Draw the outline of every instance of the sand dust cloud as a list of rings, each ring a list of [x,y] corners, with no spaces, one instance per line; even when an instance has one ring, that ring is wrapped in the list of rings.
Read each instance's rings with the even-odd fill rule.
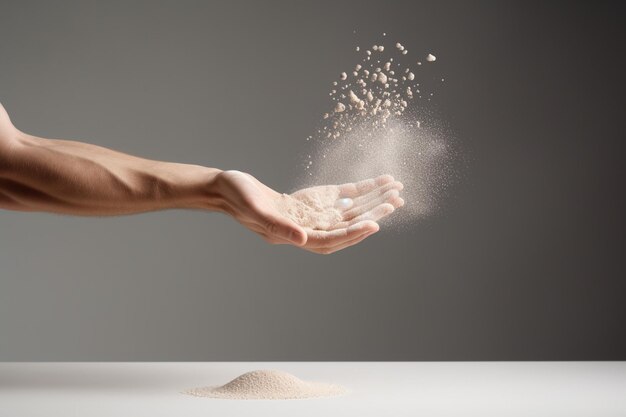
[[[385,32],[378,42],[366,47],[360,45],[355,48],[356,62],[352,68],[338,71],[338,79],[331,83],[329,110],[322,114],[320,128],[306,139],[311,146],[298,187],[358,181],[362,179],[389,173],[404,184],[403,196],[406,203],[393,217],[396,223],[410,222],[432,213],[439,207],[454,175],[453,162],[454,157],[448,131],[437,117],[433,116],[433,102],[436,92],[443,88],[445,78],[438,72],[433,80],[432,69],[440,63],[432,50],[412,53],[406,44],[394,41]],[[431,66],[428,79],[422,76],[425,66]]]

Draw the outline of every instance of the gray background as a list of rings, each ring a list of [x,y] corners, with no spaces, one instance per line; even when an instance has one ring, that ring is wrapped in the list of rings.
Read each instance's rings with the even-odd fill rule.
[[[416,51],[436,51],[446,84],[437,97],[438,111],[456,132],[468,163],[444,211],[402,230],[384,231],[357,247],[326,257],[268,245],[223,215],[177,211],[113,218],[82,218],[0,211],[0,360],[533,360],[626,359],[624,261],[625,205],[623,175],[624,136],[624,11],[617,3],[471,2],[126,2],[0,2],[0,7],[0,99],[19,128],[40,136],[80,139],[150,158],[246,170],[279,190],[289,190],[300,171],[305,144],[327,106],[329,82],[354,63],[353,47],[384,31]]]

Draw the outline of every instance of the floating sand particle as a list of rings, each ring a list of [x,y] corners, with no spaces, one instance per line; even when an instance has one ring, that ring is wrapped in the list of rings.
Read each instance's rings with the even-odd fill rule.
[[[360,99],[351,89],[349,92],[349,98],[351,103],[354,104],[359,102],[360,100]]]
[[[204,387],[192,389],[185,392],[187,394],[200,397],[240,400],[276,400],[313,398],[338,396],[346,393],[345,389],[338,385],[304,381],[288,373],[274,370],[260,370],[246,373],[221,386],[213,387]]]
[[[410,80],[414,80],[415,76],[414,73],[410,72],[409,72],[407,76],[407,79]]]
[[[335,112],[340,113],[344,111],[345,111],[345,105],[340,102],[338,102],[335,107]]]
[[[382,72],[381,71],[378,75],[378,81],[382,84],[386,84],[388,79],[388,77]]]
[[[429,62],[433,62],[437,59],[436,58],[434,55],[430,54],[428,54],[426,58],[427,61]],[[418,64],[419,66],[419,63]]]
[[[360,48],[358,45],[356,48],[357,53],[359,50],[360,52]]]
[[[347,79],[347,75],[346,72],[342,72],[340,75],[340,79],[342,80],[346,80]]]

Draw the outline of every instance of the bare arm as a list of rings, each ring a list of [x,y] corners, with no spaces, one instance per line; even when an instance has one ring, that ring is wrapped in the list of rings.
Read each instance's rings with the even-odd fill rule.
[[[0,174],[0,201],[5,208],[30,211],[42,211],[82,215],[117,215],[171,208],[192,208],[215,209],[218,203],[217,196],[213,194],[211,185],[220,170],[199,166],[148,160],[128,155],[87,143],[63,140],[45,139],[18,132],[3,140],[3,157]]]
[[[4,108],[0,104],[0,209],[53,212],[77,215],[118,215],[174,208],[199,209],[224,212],[271,243],[292,244],[317,253],[331,253],[357,243],[379,230],[377,220],[389,214],[404,203],[398,194],[403,186],[388,176],[337,186],[325,186],[301,190],[291,196],[305,202],[310,193],[318,193],[322,188],[339,198],[347,198],[354,202],[339,213],[337,220],[332,226],[324,225],[299,224],[279,207],[285,196],[264,185],[249,174],[194,165],[157,161],[132,156],[91,144],[66,140],[40,138],[22,132],[13,126]],[[334,211],[331,201],[326,209]]]

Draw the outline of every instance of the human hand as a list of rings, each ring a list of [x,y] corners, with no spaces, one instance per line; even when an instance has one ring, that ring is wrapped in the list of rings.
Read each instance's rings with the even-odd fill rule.
[[[220,202],[219,207],[243,225],[258,234],[271,244],[291,244],[316,253],[329,254],[356,244],[375,233],[379,230],[378,220],[390,214],[405,203],[398,193],[404,186],[388,175],[353,183],[312,187],[301,190],[289,195],[279,193],[266,186],[249,174],[237,171],[225,171],[217,175],[214,183]]]

